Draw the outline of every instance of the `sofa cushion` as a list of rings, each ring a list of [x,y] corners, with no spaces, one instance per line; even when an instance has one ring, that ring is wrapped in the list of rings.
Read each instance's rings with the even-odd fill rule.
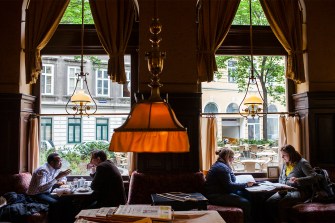
[[[207,209],[209,210],[213,210],[217,211],[220,215],[226,222],[227,223],[242,223],[244,222],[243,218],[244,219],[243,211],[241,208],[235,207],[230,207],[214,205],[207,205]]]
[[[304,222],[309,223],[316,222],[321,223],[334,222],[335,216],[335,203],[330,203],[326,204],[322,203],[308,203],[304,204],[299,204],[292,207],[291,212],[291,217],[294,222]]]
[[[29,186],[32,176],[29,172],[23,172],[25,173],[11,174],[1,174],[0,177],[0,182],[7,182],[5,183],[0,184],[0,195],[2,195],[6,193],[7,192],[26,193],[27,190]]]
[[[128,202],[130,204],[152,204],[151,194],[157,193],[176,192],[194,193],[195,192],[203,193],[203,191],[205,180],[204,176],[202,172],[188,173],[141,173],[134,171],[131,176],[129,189]]]

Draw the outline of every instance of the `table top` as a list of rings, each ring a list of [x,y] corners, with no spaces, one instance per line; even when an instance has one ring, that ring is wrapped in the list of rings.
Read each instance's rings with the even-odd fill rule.
[[[266,161],[267,160],[257,159],[246,159],[244,160],[240,160],[241,163],[265,163]]]
[[[262,151],[264,152],[257,152],[256,155],[259,156],[273,156],[277,154],[276,152],[270,151],[266,152]]]

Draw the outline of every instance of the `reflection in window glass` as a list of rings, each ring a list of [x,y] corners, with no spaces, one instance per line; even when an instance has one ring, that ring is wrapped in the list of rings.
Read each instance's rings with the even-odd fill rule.
[[[218,109],[216,104],[214,103],[209,103],[205,106],[204,111],[206,113],[218,113]]]

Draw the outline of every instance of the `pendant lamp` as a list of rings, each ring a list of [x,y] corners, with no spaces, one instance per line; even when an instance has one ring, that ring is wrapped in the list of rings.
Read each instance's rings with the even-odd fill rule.
[[[87,76],[90,74],[83,71],[83,61],[84,55],[83,51],[84,39],[84,0],[82,0],[82,11],[81,38],[81,60],[80,73],[76,73],[75,75],[77,76],[74,90],[66,105],[65,109],[67,113],[76,116],[76,115],[83,116],[81,115],[86,115],[88,116],[93,114],[96,113],[97,109],[97,105],[90,92],[88,87],[87,80]],[[78,89],[77,90],[79,81],[80,82],[82,81],[88,92],[88,94],[86,94],[84,88]],[[94,106],[89,105],[93,102]],[[71,102],[72,104],[69,103]]]
[[[261,117],[262,117],[262,111],[263,109],[266,113],[266,103],[263,98],[259,88],[257,80],[254,74],[253,52],[253,48],[252,29],[252,6],[251,1],[253,0],[249,0],[249,8],[250,30],[250,53],[251,51],[250,60],[251,65],[250,68],[250,74],[248,80],[246,91],[244,97],[239,106],[239,111],[240,115],[246,118],[250,117],[255,118],[256,116]],[[248,95],[250,84],[252,84],[256,86],[258,95]],[[242,108],[242,103],[245,107],[246,108]]]
[[[134,105],[129,115],[124,124],[120,127],[115,129],[112,137],[109,150],[117,152],[137,152],[160,153],[174,153],[189,152],[189,143],[187,131],[180,123],[177,119],[174,112],[166,100],[163,100],[160,95],[160,88],[162,85],[160,82],[159,75],[162,71],[166,53],[159,50],[159,45],[162,39],[160,36],[162,26],[156,15],[156,1],[154,1],[155,6],[155,15],[150,26],[149,30],[151,34],[150,40],[151,44],[151,51],[145,53],[146,60],[148,61],[148,69],[151,74],[151,82],[149,86],[151,89],[151,96],[146,100],[140,100]]]

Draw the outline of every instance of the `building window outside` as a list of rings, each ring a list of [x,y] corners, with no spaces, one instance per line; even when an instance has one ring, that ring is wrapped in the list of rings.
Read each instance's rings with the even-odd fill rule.
[[[41,118],[41,130],[40,134],[41,140],[52,141],[52,118]]]
[[[260,126],[259,119],[257,118],[248,118],[248,139],[251,140],[260,140]]]
[[[68,68],[68,92],[67,90],[68,95],[72,95],[73,92],[75,88],[77,79],[76,73],[80,73],[80,67],[76,67],[70,66]],[[79,86],[77,86],[77,89],[83,89],[83,80],[82,77],[79,83],[78,82]]]
[[[239,111],[239,106],[235,103],[230,103],[227,108],[227,110],[226,108],[227,113],[238,113]]]
[[[277,140],[279,136],[279,120],[278,115],[274,114],[269,114],[267,117],[267,138],[273,140]],[[268,112],[276,112],[278,111],[276,106],[272,104],[268,106]]]
[[[46,95],[53,95],[54,77],[54,65],[50,64],[45,64],[42,66],[41,77],[41,94]]]
[[[108,118],[97,118],[96,121],[96,140],[104,140],[108,141],[108,128],[109,122]]]
[[[68,143],[81,143],[81,118],[69,118],[68,121]]]
[[[233,76],[233,75],[236,71],[236,67],[237,61],[233,60],[228,60],[228,68],[227,66],[228,72],[228,82],[231,83],[235,83],[236,81],[234,77]]]
[[[122,97],[130,97],[131,88],[130,84],[131,72],[126,70],[126,79],[127,77],[126,83],[123,84],[121,88],[122,90]]]
[[[218,113],[218,108],[216,104],[212,102],[209,103],[205,106],[204,111],[206,113]]]
[[[97,84],[96,88],[96,92],[97,96],[109,96],[110,94],[110,79],[107,73],[107,69],[98,69],[96,72],[96,84]]]

